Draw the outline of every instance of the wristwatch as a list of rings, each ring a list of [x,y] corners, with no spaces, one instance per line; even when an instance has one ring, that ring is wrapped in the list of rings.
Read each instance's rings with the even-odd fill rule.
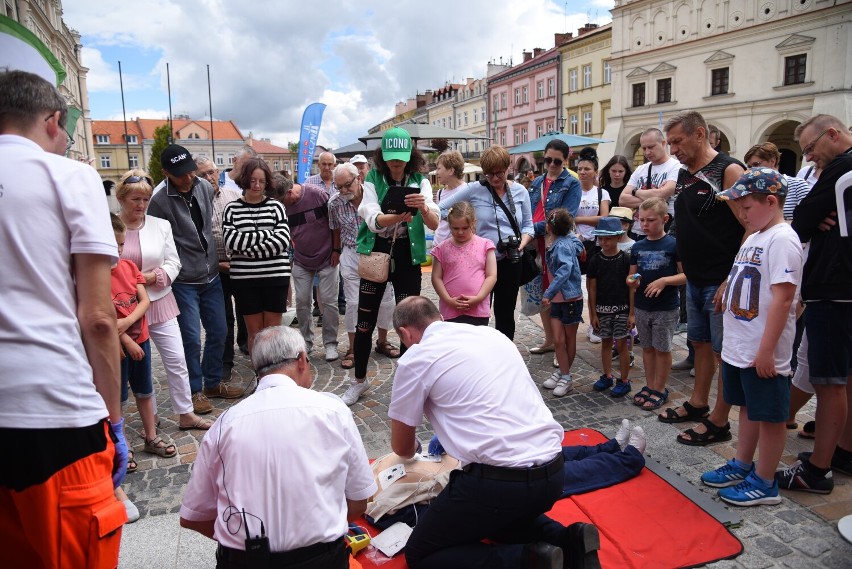
[[[634,188],[631,192],[631,195],[634,197],[636,197],[636,192],[637,192],[639,188],[635,187]]]

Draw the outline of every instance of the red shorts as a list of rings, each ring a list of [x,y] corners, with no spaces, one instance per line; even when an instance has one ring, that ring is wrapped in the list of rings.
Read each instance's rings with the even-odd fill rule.
[[[105,449],[78,460],[56,472],[44,482],[19,491],[0,486],[0,549],[3,553],[2,565],[6,567],[111,569],[117,567],[122,525],[127,521],[124,505],[115,498],[111,478],[114,449],[107,432],[107,444]],[[104,429],[109,429],[108,423],[104,422]]]

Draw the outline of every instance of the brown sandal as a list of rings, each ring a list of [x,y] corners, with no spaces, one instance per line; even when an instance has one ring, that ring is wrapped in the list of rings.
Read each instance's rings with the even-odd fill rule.
[[[341,361],[341,367],[344,369],[350,369],[354,367],[354,354],[352,351],[348,351]]]
[[[148,453],[157,455],[163,458],[171,458],[177,454],[176,446],[172,443],[166,443],[161,436],[157,436],[155,439],[149,440],[145,439],[143,450]]]
[[[382,343],[377,342],[375,350],[376,352],[385,356],[392,359],[399,358],[401,354],[400,350],[394,346],[389,342],[386,341]]]

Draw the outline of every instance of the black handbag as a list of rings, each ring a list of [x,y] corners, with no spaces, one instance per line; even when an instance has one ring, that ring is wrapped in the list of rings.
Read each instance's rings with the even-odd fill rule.
[[[536,262],[537,252],[532,248],[527,248],[522,251],[520,263],[521,267],[520,284],[522,286],[528,283],[540,274],[541,270]],[[520,241],[521,237],[521,233],[513,212],[510,212],[504,203],[489,184],[483,184],[488,188],[492,196],[493,202],[500,206],[509,221],[516,236]],[[511,201],[511,190],[507,184],[506,191]],[[498,226],[498,236],[499,234],[499,224]]]

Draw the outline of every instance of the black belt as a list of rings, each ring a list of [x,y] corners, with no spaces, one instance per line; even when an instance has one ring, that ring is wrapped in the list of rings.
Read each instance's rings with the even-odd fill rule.
[[[323,542],[284,552],[271,552],[269,556],[271,567],[281,566],[308,561],[313,558],[335,550],[339,548],[342,549],[346,547],[343,537],[332,542]],[[217,549],[216,556],[217,560],[221,560],[245,566],[247,561],[245,551],[224,546],[219,544]]]
[[[501,467],[478,463],[472,463],[465,466],[462,470],[467,473],[491,480],[516,482],[529,481],[547,478],[554,475],[563,468],[564,462],[564,458],[561,451],[553,460],[546,464],[540,466],[524,468]]]

